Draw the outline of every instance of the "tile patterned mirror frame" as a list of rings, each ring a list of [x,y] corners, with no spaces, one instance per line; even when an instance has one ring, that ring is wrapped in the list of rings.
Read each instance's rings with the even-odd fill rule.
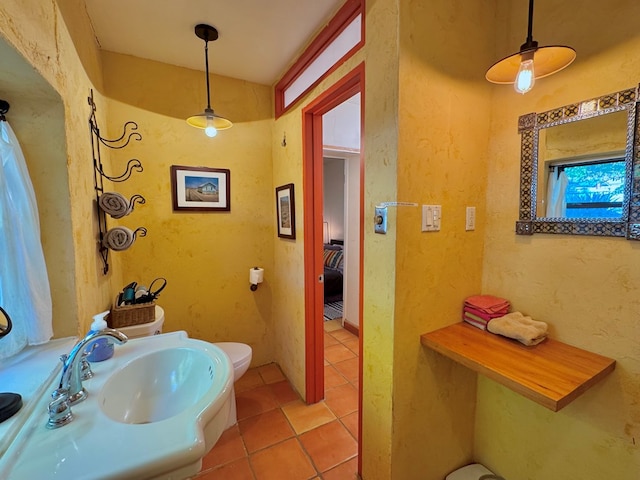
[[[632,240],[640,240],[640,126],[637,118],[638,112],[636,106],[639,97],[640,87],[636,87],[539,113],[530,113],[519,117],[518,130],[521,135],[521,158],[519,219],[516,223],[516,235],[531,235],[537,233],[623,237]],[[622,219],[614,219],[580,218],[576,219],[537,217],[536,211],[538,176],[538,156],[539,134],[542,129],[625,110],[628,115],[625,157],[626,169]]]

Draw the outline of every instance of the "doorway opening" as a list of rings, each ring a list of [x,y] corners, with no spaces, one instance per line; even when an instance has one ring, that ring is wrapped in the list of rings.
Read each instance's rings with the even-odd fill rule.
[[[325,144],[323,159],[323,248],[324,322],[333,321],[357,337],[359,333],[360,247],[360,157],[359,148],[360,126],[360,94],[356,95],[324,115],[323,135]],[[326,143],[332,139],[332,131],[356,133],[358,138],[351,142],[352,148],[339,147]]]
[[[361,64],[303,109],[303,179],[304,191],[305,291],[306,403],[316,403],[325,397],[324,321],[325,287],[325,244],[338,246],[341,240],[344,254],[343,263],[344,275],[349,275],[348,279],[343,278],[343,300],[348,299],[342,318],[350,318],[349,323],[355,324],[360,340],[363,334],[362,314],[363,230],[363,188],[364,170],[362,136],[364,113],[364,64]],[[324,166],[325,152],[331,158],[342,158],[345,175],[345,216],[342,228],[343,238],[330,238],[339,236],[330,232],[330,218],[325,219],[324,196]],[[326,115],[341,105],[353,105],[355,97],[359,98],[357,112],[359,151],[352,151],[327,144],[327,138],[324,134]],[[362,342],[358,341],[357,350],[357,382],[358,414],[358,431],[361,431],[362,381]],[[358,471],[361,471],[361,442],[358,440]],[[357,188],[350,188],[351,182],[355,182]],[[349,287],[352,278],[356,278],[354,284]],[[353,191],[358,192],[353,199]],[[327,123],[326,130],[331,129]]]

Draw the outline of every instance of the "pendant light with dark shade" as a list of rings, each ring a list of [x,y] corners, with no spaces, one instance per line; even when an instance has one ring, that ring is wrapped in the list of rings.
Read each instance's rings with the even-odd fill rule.
[[[210,104],[209,64],[208,59],[208,42],[215,41],[218,37],[218,31],[214,27],[204,24],[198,24],[195,28],[195,35],[205,41],[205,58],[206,74],[207,96],[207,106],[203,113],[192,116],[187,119],[188,124],[197,128],[204,129],[207,136],[212,137],[216,136],[218,131],[231,128],[233,124],[225,118],[215,114]]]
[[[531,90],[536,80],[556,73],[570,65],[576,57],[576,52],[572,47],[557,45],[538,47],[538,42],[533,40],[532,34],[533,14],[533,0],[529,0],[528,33],[525,43],[521,45],[520,51],[502,59],[490,67],[486,73],[486,79],[490,82],[500,84],[514,84],[515,91],[523,94]]]

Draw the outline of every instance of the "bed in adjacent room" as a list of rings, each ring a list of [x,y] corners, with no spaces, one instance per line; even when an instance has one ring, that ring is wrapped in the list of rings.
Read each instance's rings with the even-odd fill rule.
[[[324,314],[325,320],[330,320],[342,317],[343,285],[343,276],[344,254],[342,245],[334,244],[325,244],[323,257],[324,265]]]

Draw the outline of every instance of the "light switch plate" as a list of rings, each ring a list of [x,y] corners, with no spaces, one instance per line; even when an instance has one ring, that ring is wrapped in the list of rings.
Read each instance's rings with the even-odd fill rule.
[[[467,231],[471,231],[475,230],[476,218],[476,211],[475,207],[466,207],[466,215],[465,230]]]
[[[380,234],[387,234],[387,207],[375,207],[374,226],[374,232]]]
[[[440,231],[441,219],[441,205],[422,205],[422,220],[421,229],[423,232]]]

